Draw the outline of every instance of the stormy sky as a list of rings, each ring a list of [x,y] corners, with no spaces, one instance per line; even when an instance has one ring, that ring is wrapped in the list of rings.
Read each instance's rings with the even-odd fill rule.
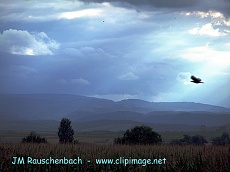
[[[226,0],[144,0],[113,0],[109,1],[97,0],[49,0],[0,0],[0,93],[18,93],[22,94],[41,93],[75,94],[117,100],[133,98],[157,102],[172,102],[176,101],[197,102],[230,107],[230,1]],[[195,84],[190,82],[191,74],[201,78],[204,84]]]

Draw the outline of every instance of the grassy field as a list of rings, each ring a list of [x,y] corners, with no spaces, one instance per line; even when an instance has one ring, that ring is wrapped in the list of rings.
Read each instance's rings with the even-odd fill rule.
[[[109,144],[113,143],[113,139],[119,137],[123,136],[124,132],[124,131],[117,132],[109,131],[89,131],[85,132],[75,132],[74,138],[79,140],[82,143],[88,143],[105,144]],[[204,136],[209,142],[211,138],[212,138],[220,136],[224,132],[219,130],[220,131],[201,131],[181,132],[160,132],[158,133],[162,136],[163,142],[168,143],[173,139],[178,139],[183,138],[183,134],[187,134],[191,136],[196,135],[200,135]],[[23,137],[29,135],[30,131],[25,131],[21,130],[21,131],[17,130],[13,131],[14,130],[1,130],[0,133],[0,142],[5,143],[19,143]],[[57,132],[49,131],[40,131],[36,132],[41,136],[46,138],[49,143],[58,143],[58,139]],[[227,132],[230,134],[229,130]]]
[[[113,139],[123,135],[124,131],[117,132],[105,131],[75,132],[74,138],[79,140],[81,144],[58,144],[58,139],[57,132],[45,131],[39,131],[36,133],[47,139],[48,144],[24,144],[20,143],[21,139],[29,134],[29,131],[23,131],[2,130],[0,133],[0,172],[26,171],[31,172],[42,171],[50,171],[54,172],[59,171],[67,171],[102,172],[122,171],[126,172],[137,171],[170,171],[174,172],[195,171],[216,171],[230,171],[230,146],[174,146],[167,144],[173,139],[182,138],[184,134],[192,135],[203,135],[209,142],[210,139],[221,135],[223,131],[175,132],[159,132],[163,139],[164,145],[145,146],[137,145],[138,146],[117,145],[113,145]],[[77,164],[53,165],[48,164],[40,165],[32,164],[16,165],[12,165],[13,157],[23,157],[26,159],[30,157],[41,159],[52,157],[53,158],[61,158],[65,157],[71,159],[79,157],[82,159],[82,164],[76,165]],[[166,158],[166,164],[148,164],[144,167],[143,164],[132,164],[126,165],[122,164],[118,165],[112,164],[96,164],[96,159],[104,158],[119,159],[120,157],[127,158],[127,159],[134,158],[143,162],[143,159],[161,159]]]
[[[28,144],[6,143],[0,143],[0,171],[12,172],[16,171],[18,172],[22,171],[29,172],[45,171],[50,172],[71,172],[75,171],[92,172],[136,172],[134,171],[143,172],[160,172],[164,171],[177,172],[198,172],[214,172],[230,171],[230,146],[180,146],[162,145],[144,146],[138,145],[134,146],[122,145],[115,145],[81,144]],[[76,159],[80,158],[79,164],[60,164],[56,165],[52,164],[31,164],[27,161],[29,157],[39,160],[32,162],[37,163],[40,159],[59,158]],[[13,157],[17,157],[24,158],[24,164],[12,164],[14,161]],[[106,158],[113,159],[113,162],[111,161],[104,164],[100,164],[101,160]],[[146,164],[146,159],[150,159],[150,162],[155,162],[152,164]],[[116,159],[119,159],[118,164],[114,164]],[[131,162],[125,166],[124,162]],[[133,157],[136,161],[130,161]],[[165,157],[166,161],[162,161]]]

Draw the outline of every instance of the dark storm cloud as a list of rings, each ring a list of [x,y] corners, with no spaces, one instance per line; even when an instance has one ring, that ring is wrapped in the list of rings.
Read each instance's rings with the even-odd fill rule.
[[[156,7],[171,8],[179,8],[184,7],[193,6],[199,3],[199,0],[167,0],[135,0],[127,0],[123,1],[119,0],[112,0],[108,2],[124,2],[133,5],[147,5]],[[88,0],[83,2],[91,2],[100,3],[107,2],[109,1],[101,0]]]
[[[229,11],[230,5],[230,0],[142,0],[123,0],[125,1],[117,0],[110,0],[109,2],[116,6],[120,6],[130,8],[136,8],[136,10],[152,10],[152,8],[161,8],[173,10],[173,9],[180,10],[190,10],[194,11],[197,10],[204,11],[215,10],[224,13],[225,16],[228,17],[230,16],[230,9]],[[83,0],[79,0],[88,3],[92,2],[93,3],[100,3],[107,2],[109,1],[101,0],[89,0],[85,1]]]

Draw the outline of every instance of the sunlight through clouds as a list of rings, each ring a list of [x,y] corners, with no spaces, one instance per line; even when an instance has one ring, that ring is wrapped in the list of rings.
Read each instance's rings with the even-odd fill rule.
[[[65,19],[72,19],[86,17],[95,17],[100,16],[100,15],[102,12],[102,10],[98,9],[87,9],[83,10],[70,12],[65,12],[60,14],[58,18],[60,19],[64,18]]]
[[[219,67],[221,68],[230,65],[230,52],[228,51],[224,51],[216,50],[212,48],[207,45],[204,46],[196,47],[189,48],[185,50],[181,51],[181,53],[180,57],[186,60],[194,62],[203,62],[207,64],[213,64],[221,66]]]

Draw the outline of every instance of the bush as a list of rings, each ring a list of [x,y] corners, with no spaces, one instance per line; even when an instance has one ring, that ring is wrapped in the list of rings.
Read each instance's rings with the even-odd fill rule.
[[[207,141],[203,136],[200,135],[196,135],[192,137],[192,144],[195,145],[203,145],[208,142]]]
[[[79,140],[75,139],[73,142],[73,144],[79,144]]]
[[[30,135],[26,137],[22,138],[22,143],[47,143],[47,141],[44,137],[42,138],[34,132],[30,132]]]
[[[182,145],[182,143],[181,139],[172,139],[170,143],[172,145]]]
[[[212,140],[212,144],[215,145],[223,145],[230,144],[230,138],[228,133],[224,132],[221,137],[217,137],[213,139]]]
[[[153,129],[147,126],[137,126],[130,130],[132,131],[128,130],[124,133],[124,134],[122,138],[118,138],[114,139],[114,143],[117,144],[154,144],[161,143],[162,141],[161,135],[151,130]]]
[[[199,135],[192,136],[192,137],[188,135],[184,135],[184,138],[182,139],[173,139],[170,143],[170,144],[175,145],[191,145],[189,144],[198,145],[205,145],[203,144],[207,143],[207,141],[203,136]]]

